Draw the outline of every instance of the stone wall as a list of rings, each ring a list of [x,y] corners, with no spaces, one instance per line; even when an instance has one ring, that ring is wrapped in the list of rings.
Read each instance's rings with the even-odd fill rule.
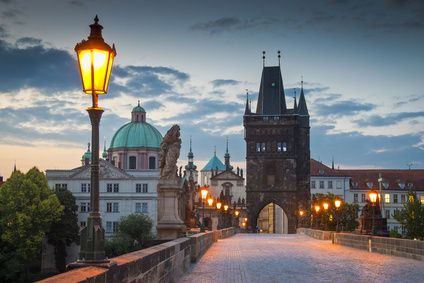
[[[318,230],[306,228],[297,228],[297,233],[300,234],[304,234],[310,237],[320,240],[331,240],[332,238],[333,231],[328,231]]]
[[[235,228],[228,228],[223,230],[211,231],[181,238],[148,248],[119,256],[112,259],[116,264],[109,269],[97,267],[86,267],[72,270],[46,279],[41,281],[46,283],[69,282],[170,282],[175,282],[182,274],[188,270],[190,263],[198,260],[211,245],[219,239],[229,237],[235,234]]]
[[[348,233],[337,233],[329,231],[324,231],[305,228],[297,228],[297,234],[304,234],[316,239],[323,240],[332,240],[333,244],[338,244],[368,251],[414,259],[424,261],[424,241],[419,241],[395,238],[373,236]]]

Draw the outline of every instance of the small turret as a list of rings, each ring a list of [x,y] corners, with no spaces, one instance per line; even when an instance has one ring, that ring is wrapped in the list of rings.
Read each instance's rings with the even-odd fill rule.
[[[224,156],[225,162],[225,170],[228,171],[232,171],[233,167],[233,166],[230,165],[230,155],[228,149],[228,137],[227,139],[226,148],[226,152]]]
[[[143,107],[140,106],[140,100],[138,100],[138,105],[135,107],[133,109],[131,113],[132,116],[131,121],[132,122],[145,122],[146,120],[146,112]]]
[[[300,115],[309,116],[309,112],[308,111],[304,94],[303,85],[303,79],[301,82],[301,92],[299,100],[298,110],[298,114]]]
[[[90,143],[88,143],[87,151],[83,154],[81,161],[83,166],[88,165],[90,164],[91,158]]]

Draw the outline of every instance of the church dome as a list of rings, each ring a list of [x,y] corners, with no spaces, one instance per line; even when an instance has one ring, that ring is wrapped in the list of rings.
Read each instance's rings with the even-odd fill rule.
[[[122,126],[114,135],[111,141],[110,149],[131,148],[159,149],[162,141],[162,136],[160,132],[153,126],[146,122],[146,112],[140,105],[139,101],[137,106],[133,108],[132,113],[132,118],[130,122]]]

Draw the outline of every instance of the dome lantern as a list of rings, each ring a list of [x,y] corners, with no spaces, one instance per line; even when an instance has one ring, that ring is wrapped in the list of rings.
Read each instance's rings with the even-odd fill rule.
[[[135,107],[133,109],[131,113],[132,116],[131,121],[132,122],[140,122],[144,123],[146,120],[146,112],[143,107],[140,106],[140,100],[138,100],[138,105]]]

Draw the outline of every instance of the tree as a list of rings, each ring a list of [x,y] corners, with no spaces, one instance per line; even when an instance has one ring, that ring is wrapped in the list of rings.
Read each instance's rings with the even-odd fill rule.
[[[71,192],[64,188],[56,188],[54,192],[60,202],[64,207],[63,213],[59,221],[52,224],[51,228],[47,235],[48,242],[54,246],[56,267],[60,272],[64,272],[66,269],[66,246],[70,245],[74,242],[79,243],[79,230],[77,214],[77,206],[74,197]]]
[[[113,257],[136,250],[146,247],[148,241],[152,240],[153,236],[151,232],[152,227],[152,223],[151,219],[147,216],[143,214],[135,213],[121,218],[120,220],[118,233],[111,239],[107,240],[105,244],[105,252],[108,257]]]
[[[42,242],[51,223],[59,220],[63,210],[63,207],[53,192],[48,186],[46,176],[35,167],[24,174],[19,171],[13,172],[11,176],[2,186],[0,190],[0,229],[1,233],[0,238],[1,260],[0,264],[3,268],[0,272],[0,281],[14,280],[18,274],[25,271],[25,275],[28,275],[30,265],[35,262],[39,262],[40,253],[41,253]],[[10,260],[16,263],[10,265]]]
[[[424,208],[421,204],[419,199],[414,191],[410,190],[408,193],[408,201],[406,202],[401,210],[395,211],[394,217],[404,228],[406,233],[405,237],[413,239],[416,238],[422,240],[424,239]]]

